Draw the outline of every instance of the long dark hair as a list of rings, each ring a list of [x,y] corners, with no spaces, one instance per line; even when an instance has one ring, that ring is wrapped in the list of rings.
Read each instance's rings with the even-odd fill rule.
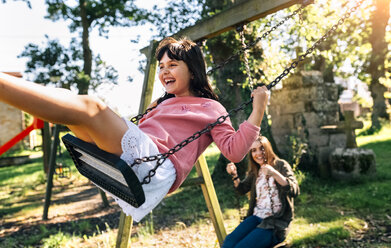
[[[267,161],[266,163],[274,167],[275,163],[275,161],[280,158],[273,151],[271,143],[269,141],[265,136],[259,135],[256,140],[260,142],[264,149],[265,155]],[[249,164],[248,172],[254,173],[257,177],[260,166],[257,162],[255,162],[252,156],[252,151],[250,150],[248,154],[248,158]]]
[[[167,37],[160,42],[156,50],[155,56],[158,61],[160,61],[166,52],[170,59],[180,60],[185,62],[193,76],[190,80],[190,84],[189,89],[194,96],[208,98],[215,100],[219,100],[217,96],[213,91],[207,77],[206,70],[205,62],[203,54],[201,50],[195,43],[188,39],[184,38],[177,40],[171,37]],[[175,96],[171,94],[165,93],[165,95],[158,99],[158,103],[170,98]]]

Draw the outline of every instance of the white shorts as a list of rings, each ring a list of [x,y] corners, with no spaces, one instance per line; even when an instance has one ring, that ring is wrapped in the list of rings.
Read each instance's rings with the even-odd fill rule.
[[[176,171],[172,162],[167,158],[164,163],[156,170],[156,174],[152,178],[150,183],[142,185],[145,195],[145,202],[140,207],[136,208],[131,205],[107,192],[111,196],[113,197],[126,215],[131,215],[134,220],[138,222],[160,203],[161,201],[166,195],[174,182],[176,178]],[[135,158],[139,158],[147,156],[159,154],[159,151],[155,143],[133,123],[125,119],[129,129],[128,129],[122,138],[121,143],[123,152],[120,158],[128,164],[132,164]],[[139,180],[141,182],[151,169],[155,168],[156,160],[151,162],[146,162],[133,166],[132,168]]]

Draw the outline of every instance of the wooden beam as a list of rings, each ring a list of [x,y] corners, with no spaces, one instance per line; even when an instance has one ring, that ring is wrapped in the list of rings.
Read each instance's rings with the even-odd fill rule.
[[[157,66],[157,61],[154,56],[154,53],[156,48],[158,44],[156,40],[152,40],[147,48],[147,65],[146,67],[144,79],[142,91],[139,108],[139,113],[143,113],[147,108],[151,102],[152,100],[152,95],[153,91],[156,72]]]
[[[15,77],[22,78],[22,74],[19,72],[4,72],[4,73]]]
[[[180,187],[184,187],[191,186],[200,185],[205,183],[205,180],[201,177],[197,177],[193,178],[188,178],[184,181]]]
[[[200,22],[193,26],[184,29],[171,36],[178,37],[185,36],[195,41],[211,38],[216,36],[222,33],[236,28],[238,25],[251,22],[283,9],[302,2],[302,0],[245,0],[247,1],[242,1],[226,10]],[[147,54],[148,46],[140,50],[143,54]]]
[[[215,230],[218,241],[221,247],[226,236],[226,232],[225,227],[223,221],[223,217],[219,203],[217,197],[213,183],[211,178],[205,157],[202,153],[195,165],[198,176],[204,179],[204,182],[201,186],[202,191],[212,220]]]
[[[133,224],[133,218],[130,216],[126,216],[126,214],[122,211],[121,210],[119,225],[116,243],[116,248],[129,248],[130,246],[130,236]]]

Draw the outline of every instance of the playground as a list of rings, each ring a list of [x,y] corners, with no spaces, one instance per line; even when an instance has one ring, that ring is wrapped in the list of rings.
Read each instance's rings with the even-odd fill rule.
[[[194,111],[192,105],[181,105],[182,114],[171,117],[177,128],[164,138],[157,154],[119,156],[126,145],[143,147],[136,136],[130,136],[128,144],[122,141],[123,129],[129,128],[112,110],[108,116],[106,105],[91,98],[27,82],[8,76],[14,72],[0,73],[0,113],[2,129],[0,135],[0,159],[5,162],[0,167],[0,247],[221,247],[225,239],[244,219],[249,206],[250,194],[241,196],[234,192],[233,182],[244,179],[250,158],[238,162],[238,174],[227,175],[225,167],[230,160],[231,151],[224,153],[234,147],[244,154],[249,150],[238,146],[229,146],[219,139],[228,133],[222,132],[224,125],[241,128],[242,139],[254,137],[249,127],[245,131],[240,123],[255,126],[270,142],[270,147],[278,155],[268,162],[263,143],[259,148],[263,152],[255,176],[261,178],[265,168],[274,166],[272,180],[278,203],[285,212],[286,194],[294,201],[294,218],[279,226],[280,217],[275,213],[268,173],[264,175],[272,215],[260,218],[261,223],[273,223],[274,236],[290,224],[289,235],[278,240],[276,247],[391,247],[391,126],[390,121],[391,103],[388,43],[389,39],[390,0],[362,0],[343,2],[301,0],[295,1],[241,0],[223,7],[207,1],[198,13],[203,19],[189,26],[168,27],[139,52],[146,58],[143,65],[144,77],[138,111],[130,120],[142,129],[144,121],[153,120],[165,105],[153,99],[157,75],[167,91],[159,100],[185,101],[188,97],[217,102],[213,91],[217,92],[223,111],[206,125],[194,115],[191,120],[183,117],[184,113]],[[107,34],[106,25],[138,25],[145,21],[155,24],[163,24],[158,14],[142,9],[132,12],[127,5],[106,6],[88,2],[77,7],[64,5],[69,11],[62,19],[74,15],[81,18],[71,30],[83,22],[78,54],[74,39],[68,52],[55,42],[50,43],[60,54],[53,54],[50,62],[38,60],[50,57],[48,48],[40,56],[37,45],[29,44],[21,56],[30,57],[28,73],[35,70],[35,64],[43,66],[37,72],[35,82],[65,88],[85,94],[95,91],[101,81],[115,82],[117,78],[115,70],[93,55],[89,46],[88,33],[94,17],[101,35]],[[164,32],[171,32],[173,37],[189,37],[205,56],[206,68],[200,70],[211,79],[209,91],[194,90],[192,84],[210,83],[198,79],[188,65],[179,64],[186,60],[172,58],[166,50],[157,61],[153,55]],[[160,166],[166,168],[165,162],[170,162],[181,180],[167,196],[139,223],[118,206],[119,200],[136,208],[147,204],[151,193],[146,190],[153,179],[159,178]],[[184,5],[177,14],[178,4],[172,0],[164,10],[184,21],[191,11]],[[49,1],[49,16],[56,20],[65,11]],[[169,88],[188,81],[184,92],[167,94]],[[278,157],[287,161],[286,172],[276,171]],[[188,134],[185,119],[202,127]],[[157,137],[165,132],[166,123],[155,122]],[[203,108],[201,116],[206,115],[211,102],[195,105]],[[188,137],[171,146],[171,137]],[[73,66],[68,65],[70,57],[82,59]],[[101,7],[104,14],[87,16]],[[65,69],[58,70],[54,63],[66,64]],[[61,61],[61,53],[74,52]],[[16,107],[11,116],[7,103]],[[39,142],[26,140],[32,134]],[[175,69],[187,73],[175,75]],[[257,205],[261,195],[257,187]],[[116,18],[123,18],[131,23],[121,22]],[[280,191],[288,185],[289,193]],[[250,159],[256,155],[251,147]],[[362,35],[349,35],[356,30]],[[289,202],[289,209],[293,210],[293,202]],[[150,168],[141,174],[141,168]],[[188,1],[197,5],[201,1]],[[45,122],[34,115],[54,123]],[[26,97],[26,102],[16,96]],[[17,108],[33,114],[28,115]],[[197,66],[204,67],[204,61]]]
[[[110,207],[104,208],[98,190],[72,167],[72,178],[56,179],[54,183],[52,203],[47,221],[42,220],[43,202],[46,186],[40,158],[24,165],[0,168],[1,206],[0,210],[1,220],[0,247],[115,247],[120,213],[120,208],[110,200]],[[391,157],[389,150],[391,143],[391,127],[387,126],[375,135],[357,137],[358,146],[373,149],[377,155],[378,173],[376,177],[364,178],[351,182],[333,182],[306,175],[301,178],[301,193],[296,202],[297,208],[296,215],[288,241],[292,247],[389,247],[391,240],[391,203],[390,199]],[[131,238],[132,247],[219,247],[217,240],[200,187],[184,187],[168,197],[142,222],[133,226]],[[246,207],[246,197],[239,198],[229,189],[233,186],[229,181],[224,184],[216,185],[216,190],[221,206],[227,231],[231,230],[238,224],[240,215]],[[209,165],[213,165],[217,158],[217,149],[211,146],[206,156]],[[71,159],[65,153],[59,160],[64,163],[71,163]]]

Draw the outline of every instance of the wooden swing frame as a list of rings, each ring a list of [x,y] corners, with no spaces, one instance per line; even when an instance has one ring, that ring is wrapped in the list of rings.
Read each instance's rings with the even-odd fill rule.
[[[313,1],[305,0],[248,0],[241,2],[222,12],[210,18],[195,25],[182,30],[171,36],[178,37],[187,37],[196,42],[211,38],[230,30],[235,29],[239,26],[264,17],[268,15],[289,7],[295,4],[309,4]],[[227,234],[225,229],[221,210],[209,171],[205,157],[202,153],[195,165],[198,177],[194,179],[187,179],[184,183],[185,185],[187,181],[192,180],[197,183],[190,183],[200,185],[213,223],[218,241],[221,247]],[[147,58],[147,62],[140,103],[139,113],[143,113],[152,100],[152,96],[157,68],[157,61],[153,56],[159,41],[152,40],[149,46],[140,50]],[[127,216],[121,211],[118,234],[116,244],[116,248],[126,248],[130,247],[130,237],[133,221],[132,216]]]

